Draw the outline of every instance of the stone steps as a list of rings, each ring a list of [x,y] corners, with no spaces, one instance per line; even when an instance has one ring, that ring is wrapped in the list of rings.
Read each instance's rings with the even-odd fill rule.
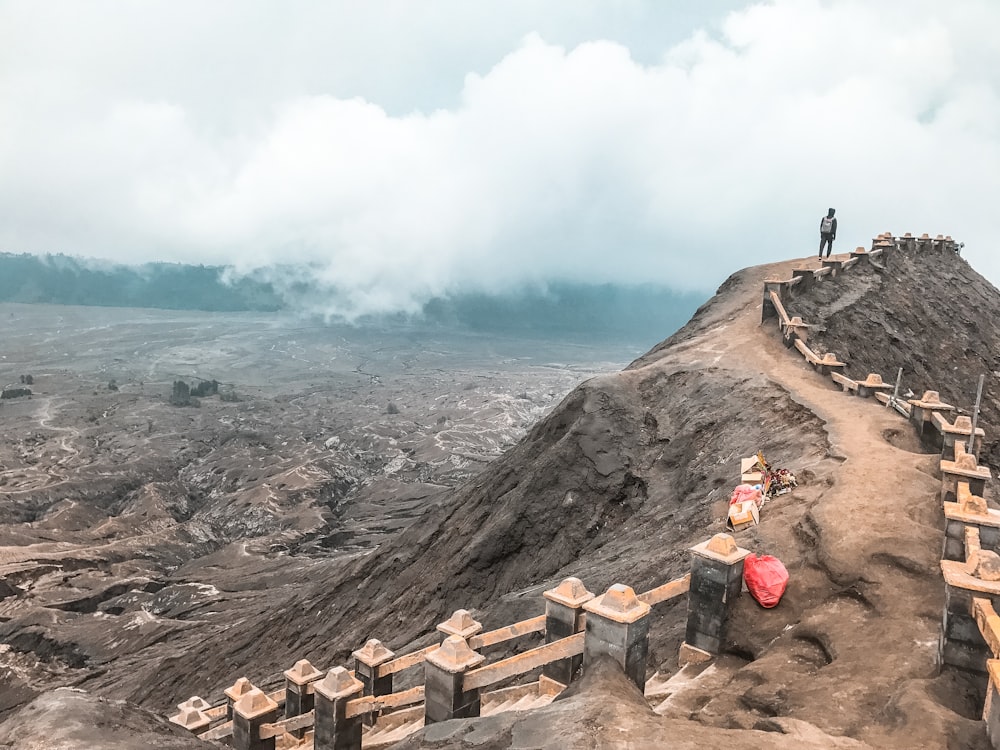
[[[732,678],[735,665],[731,665],[723,658],[700,664],[688,664],[676,673],[666,678],[659,678],[656,674],[647,682],[645,695],[655,713],[674,718],[690,718],[695,714],[713,697],[723,691]]]

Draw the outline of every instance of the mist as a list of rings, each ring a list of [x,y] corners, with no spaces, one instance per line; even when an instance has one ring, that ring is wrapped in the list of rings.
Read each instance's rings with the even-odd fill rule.
[[[704,294],[740,266],[815,253],[819,217],[833,205],[841,222],[837,251],[865,244],[882,231],[949,234],[966,243],[965,255],[991,280],[1000,281],[1000,262],[992,251],[992,205],[1000,187],[1000,51],[991,36],[1000,23],[1000,6],[987,2],[837,2],[778,0],[761,4],[677,4],[670,12],[643,2],[555,4],[535,14],[528,5],[438,3],[419,14],[400,3],[303,5],[276,15],[263,4],[150,3],[136,6],[11,2],[0,7],[0,251],[61,252],[125,262],[169,261],[227,266],[229,279],[251,278],[289,295],[307,282],[320,313],[353,319],[372,314],[421,311],[430,300],[465,294],[507,294],[565,284],[655,285]]]

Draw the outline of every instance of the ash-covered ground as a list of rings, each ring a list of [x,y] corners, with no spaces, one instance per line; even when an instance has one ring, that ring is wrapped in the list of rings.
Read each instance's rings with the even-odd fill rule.
[[[413,326],[356,327],[309,324],[275,315],[202,313],[0,304],[5,333],[0,351],[0,386],[31,389],[32,396],[0,400],[0,639],[0,710],[9,710],[41,690],[68,684],[100,691],[120,683],[121,674],[142,675],[196,639],[200,627],[216,630],[285,605],[299,581],[314,582],[338,568],[337,561],[368,555],[518,440],[572,388],[594,373],[615,370],[640,350],[625,343],[577,345],[539,339],[513,339]],[[178,379],[194,387],[202,381],[219,380],[220,393],[177,407],[168,400]],[[121,697],[160,704],[175,702],[172,695],[142,695],[129,688]]]

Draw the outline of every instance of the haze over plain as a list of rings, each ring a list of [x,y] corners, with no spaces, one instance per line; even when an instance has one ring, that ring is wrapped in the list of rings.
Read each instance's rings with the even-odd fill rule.
[[[988,251],[1000,174],[1000,52],[993,40],[1000,6],[987,0],[848,2],[781,0],[766,3],[617,1],[368,3],[306,2],[281,7],[261,2],[42,3],[12,0],[0,5],[0,251],[61,252],[128,262],[156,260],[232,265],[238,275],[255,272],[287,291],[304,278],[328,290],[324,311],[348,315],[415,310],[433,296],[547,287],[551,283],[651,283],[707,293],[733,268],[812,252],[819,217],[828,205],[839,209],[841,251],[886,230],[953,234],[967,243],[965,254],[990,280],[1000,280],[1000,262]]]

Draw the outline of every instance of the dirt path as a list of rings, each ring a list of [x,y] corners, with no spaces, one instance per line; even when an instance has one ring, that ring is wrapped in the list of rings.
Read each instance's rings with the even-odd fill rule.
[[[707,326],[646,367],[691,366],[737,370],[748,376],[762,374],[823,421],[828,435],[829,458],[797,495],[802,502],[762,508],[761,526],[737,536],[739,544],[769,551],[784,561],[793,577],[782,608],[762,610],[744,597],[730,634],[753,659],[735,674],[726,695],[707,696],[702,721],[716,715],[720,724],[748,708],[807,721],[834,735],[848,735],[884,747],[931,746],[946,746],[955,711],[974,720],[976,697],[940,686],[949,677],[934,677],[943,592],[938,569],[942,532],[938,498],[937,456],[923,453],[905,420],[874,401],[844,394],[829,378],[818,375],[794,349],[785,349],[774,322],[760,323],[763,280],[770,277],[790,278],[793,269],[818,267],[816,259],[801,259],[750,269],[737,281],[739,286],[711,311]],[[897,711],[903,720],[890,729],[876,719]],[[978,730],[974,721],[964,727],[972,738]]]

